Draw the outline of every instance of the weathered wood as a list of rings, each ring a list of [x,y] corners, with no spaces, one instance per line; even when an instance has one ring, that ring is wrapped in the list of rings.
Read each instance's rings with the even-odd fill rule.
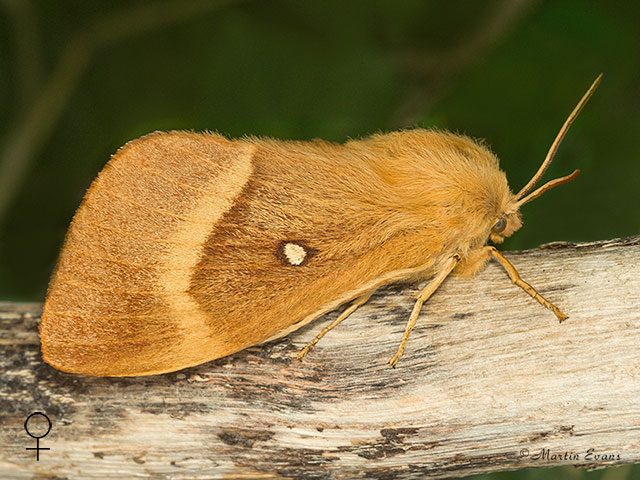
[[[396,370],[386,364],[397,347],[418,286],[392,286],[377,293],[368,304],[326,336],[302,363],[293,356],[336,312],[283,339],[178,373],[152,377],[126,378],[93,378],[62,373],[41,362],[37,332],[39,304],[0,304],[0,478],[195,478],[416,478],[456,476],[500,470],[567,464],[596,466],[640,462],[640,237],[587,244],[553,244],[541,249],[506,254],[524,277],[571,317],[563,323],[508,281],[504,272],[493,262],[473,280],[450,278],[427,303]],[[23,429],[25,418],[34,411],[46,412],[53,425],[51,432],[39,445],[50,448],[35,462],[35,442]],[[547,448],[551,458],[533,458]],[[594,455],[609,455],[605,461]]]

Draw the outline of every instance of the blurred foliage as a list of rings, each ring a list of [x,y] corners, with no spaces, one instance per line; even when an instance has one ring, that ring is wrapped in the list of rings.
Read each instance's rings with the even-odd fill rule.
[[[638,197],[640,182],[640,147],[635,136],[640,126],[640,4],[620,1],[558,0],[554,1],[516,0],[480,2],[458,1],[347,1],[224,1],[173,22],[118,38],[119,21],[104,24],[99,31],[107,40],[89,51],[91,55],[60,114],[50,119],[52,130],[44,139],[0,222],[0,299],[41,300],[70,219],[92,179],[119,145],[150,131],[172,129],[213,130],[231,136],[258,135],[289,139],[322,138],[339,142],[378,131],[413,125],[444,128],[484,139],[498,155],[515,191],[536,171],[562,122],[600,70],[606,74],[600,88],[572,128],[545,178],[559,177],[579,167],[582,172],[576,181],[548,193],[524,208],[525,227],[505,243],[505,249],[524,249],[555,240],[584,241],[639,234]],[[82,1],[2,0],[0,14],[0,145],[7,143],[43,93],[66,47],[83,40],[75,34],[120,11],[125,25],[128,10],[156,5],[152,15],[177,2],[90,0]],[[554,477],[545,470],[544,478],[593,478],[559,473]],[[508,472],[495,478],[515,478]],[[136,18],[128,26],[136,29]]]

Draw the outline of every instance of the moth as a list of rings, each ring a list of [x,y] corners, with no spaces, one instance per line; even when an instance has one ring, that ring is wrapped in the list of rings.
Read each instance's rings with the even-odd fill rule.
[[[302,357],[320,338],[366,302],[376,289],[391,282],[431,280],[418,296],[396,354],[389,363],[396,366],[423,305],[449,275],[473,276],[492,258],[500,262],[513,282],[562,320],[568,317],[521,278],[508,260],[489,242],[500,243],[522,226],[520,208],[549,189],[574,179],[579,170],[533,189],[548,168],[564,135],[599,83],[599,75],[565,122],[538,171],[517,194],[513,194],[494,154],[482,144],[463,136],[436,130],[414,129],[378,134],[340,144],[323,141],[281,141],[265,138],[228,139],[215,133],[156,132],[127,143],[116,152],[91,185],[73,219],[48,289],[40,329],[43,359],[62,371],[98,376],[133,376],[159,374],[194,366],[285,335],[345,303],[351,304],[298,355]]]

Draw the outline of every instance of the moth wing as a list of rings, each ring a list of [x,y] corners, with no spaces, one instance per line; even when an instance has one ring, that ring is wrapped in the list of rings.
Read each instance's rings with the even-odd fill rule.
[[[161,371],[180,358],[180,331],[189,327],[176,321],[169,306],[182,297],[202,242],[219,216],[227,210],[251,173],[251,147],[231,142],[218,135],[201,135],[184,132],[150,134],[127,144],[116,153],[91,185],[71,224],[55,271],[51,280],[40,327],[43,356],[48,363],[62,370],[93,375],[131,375]]]
[[[40,329],[44,360],[61,370],[92,375],[120,376],[162,373],[200,364],[277,336],[353,298],[392,268],[401,240],[386,218],[388,212],[378,211],[367,203],[378,187],[361,160],[355,161],[344,146],[316,142],[230,141],[218,135],[174,132],[152,134],[127,144],[115,154],[91,186],[73,220],[49,288]]]

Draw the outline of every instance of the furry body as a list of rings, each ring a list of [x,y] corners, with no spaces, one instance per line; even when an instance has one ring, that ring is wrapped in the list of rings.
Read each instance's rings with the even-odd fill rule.
[[[203,363],[284,334],[385,282],[402,279],[413,280],[433,276],[454,253],[462,259],[453,273],[472,275],[489,259],[483,248],[497,219],[507,214],[506,236],[521,226],[518,212],[511,209],[514,199],[495,156],[485,147],[463,136],[419,129],[377,135],[339,145],[322,141],[290,142],[253,138],[231,141],[219,135],[178,132],[153,133],[124,145],[112,158],[89,189],[74,218],[48,291],[41,327],[43,359],[60,370],[91,375],[122,376],[164,373]],[[286,262],[293,257],[297,265]]]

